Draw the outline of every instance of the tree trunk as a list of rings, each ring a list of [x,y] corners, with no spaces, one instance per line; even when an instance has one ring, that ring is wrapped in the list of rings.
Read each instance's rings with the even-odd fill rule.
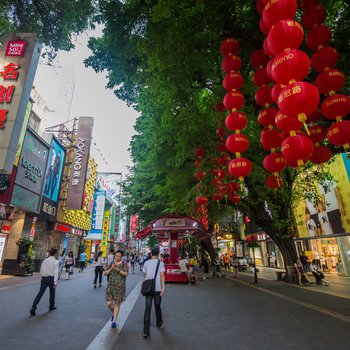
[[[294,279],[293,269],[293,265],[298,257],[294,240],[292,237],[288,236],[281,236],[276,234],[270,233],[269,234],[269,235],[273,240],[279,249],[283,257],[285,269],[286,269],[286,280],[291,283]]]
[[[212,262],[214,262],[215,261],[216,251],[212,244],[211,239],[206,239],[208,240],[202,241],[200,242],[202,247],[207,251],[210,256]]]

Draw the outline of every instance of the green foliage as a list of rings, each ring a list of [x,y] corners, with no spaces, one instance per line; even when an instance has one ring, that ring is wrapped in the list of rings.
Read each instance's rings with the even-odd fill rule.
[[[10,31],[39,33],[40,39],[47,47],[47,52],[50,58],[54,56],[58,50],[64,50],[68,51],[74,47],[73,38],[87,29],[94,27],[94,22],[98,21],[97,14],[98,9],[96,0],[32,0],[34,1],[22,0],[15,1],[7,0],[3,0],[0,5],[0,35]]]
[[[24,237],[24,238],[19,239],[16,243],[17,246],[21,247],[21,248],[23,252],[21,255],[20,260],[21,258],[20,264],[24,266],[25,267],[27,272],[30,273],[34,272],[35,268],[35,258],[34,245],[32,240],[28,237]]]
[[[147,246],[151,249],[156,248],[154,247],[158,247],[158,242],[157,238],[155,234],[152,234],[152,235],[148,237],[147,244]]]
[[[238,206],[229,204],[225,199],[218,205],[214,203],[209,203],[209,220],[211,225],[224,215],[231,215],[239,209],[259,225],[281,246],[280,241],[291,240],[291,228],[294,223],[292,208],[296,200],[302,196],[306,185],[301,178],[302,185],[292,191],[299,171],[288,169],[282,173],[284,187],[275,192],[264,185],[267,174],[263,168],[262,162],[267,153],[263,151],[259,142],[260,130],[257,120],[258,109],[254,100],[255,88],[250,79],[254,71],[249,64],[250,53],[262,47],[263,36],[258,29],[259,18],[255,8],[255,1],[194,1],[167,0],[159,1],[104,1],[101,7],[101,20],[105,25],[102,38],[91,38],[89,45],[93,53],[84,63],[99,72],[108,71],[108,87],[114,90],[115,94],[141,112],[135,127],[136,133],[132,140],[130,149],[134,165],[129,176],[123,184],[123,200],[130,214],[137,212],[144,224],[166,212],[175,212],[188,215],[192,214],[197,191],[195,187],[194,148],[201,146],[208,150],[203,167],[207,174],[203,182],[203,192],[210,196],[212,192],[210,169],[215,167],[210,158],[219,156],[215,150],[216,138],[214,130],[224,122],[225,114],[213,112],[214,103],[222,100],[225,93],[222,84],[223,74],[220,67],[222,59],[219,50],[220,43],[226,36],[233,36],[239,40],[241,47],[239,54],[243,60],[242,74],[246,80],[243,90],[246,100],[244,109],[250,121],[244,132],[249,137],[250,147],[244,155],[253,162],[253,171],[245,182],[245,196]],[[350,45],[343,35],[349,31],[350,6],[347,2],[341,0],[332,2],[321,1],[329,13],[328,23],[335,35],[332,44],[341,53],[338,68],[350,77]],[[325,176],[321,170],[314,174],[308,174],[308,183],[313,178]],[[287,242],[289,249],[295,249],[293,244]],[[344,93],[350,88],[348,83]]]

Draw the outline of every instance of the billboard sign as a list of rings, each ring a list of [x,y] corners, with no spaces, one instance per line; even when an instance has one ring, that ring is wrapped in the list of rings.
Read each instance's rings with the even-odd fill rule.
[[[68,209],[76,210],[80,210],[82,207],[84,196],[84,191],[89,155],[92,135],[93,123],[94,119],[91,117],[79,117],[79,119],[77,135],[74,146],[74,153],[72,162],[66,207]]]
[[[41,46],[37,40],[37,34],[29,33],[7,33],[2,38],[2,45],[0,48],[0,173],[11,173],[15,158],[19,139],[23,124],[36,70],[40,55],[40,50]]]
[[[95,192],[94,197],[94,202],[92,216],[92,228],[90,232],[93,233],[97,233],[101,234],[102,232],[103,225],[103,221],[105,206],[106,196],[106,192],[102,190],[99,190]]]
[[[105,190],[106,192],[107,197],[113,205],[118,205],[118,198],[120,186],[121,177],[121,173],[97,172],[97,176],[96,181],[96,185],[97,189]]]

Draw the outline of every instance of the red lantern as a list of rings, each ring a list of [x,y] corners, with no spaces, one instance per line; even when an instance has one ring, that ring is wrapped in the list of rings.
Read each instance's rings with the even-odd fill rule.
[[[195,163],[195,168],[198,168],[199,167],[202,160],[201,158],[200,158],[196,160]]]
[[[226,117],[225,124],[228,129],[234,131],[239,131],[246,127],[248,120],[245,113],[241,112],[232,112]]]
[[[281,151],[284,157],[289,161],[296,162],[299,166],[304,164],[305,160],[309,159],[313,151],[313,144],[310,138],[304,135],[294,135],[296,136],[291,136],[287,138],[282,142]]]
[[[311,65],[313,69],[317,72],[321,72],[325,70],[326,68],[330,68],[334,66],[337,62],[339,57],[337,50],[329,46],[326,46],[321,48],[312,55],[311,60]]]
[[[268,107],[271,103],[272,105],[273,101],[271,95],[271,90],[272,90],[270,86],[264,86],[260,88],[259,89],[255,94],[255,99],[257,104],[261,106]]]
[[[304,32],[302,26],[297,22],[293,20],[282,20],[272,27],[267,37],[267,45],[270,50],[274,55],[278,55],[286,49],[298,49],[303,41],[304,36]]]
[[[313,125],[308,128],[310,136],[309,134],[309,136],[313,143],[318,143],[322,141],[326,138],[327,134],[327,132],[325,128],[323,126],[319,125]]]
[[[216,131],[216,134],[219,139],[224,139],[226,136],[225,130],[222,126],[220,129],[219,127]]]
[[[275,121],[277,128],[286,133],[288,133],[291,131],[295,131],[300,130],[303,124],[297,118],[289,116],[280,112],[276,115]]]
[[[230,185],[232,188],[232,190],[233,192],[238,191],[239,187],[239,185],[235,182],[231,182]]]
[[[231,161],[228,167],[228,169],[230,173],[233,177],[238,178],[242,181],[244,177],[249,176],[252,170],[252,165],[249,159],[240,157],[238,157]]]
[[[253,76],[253,83],[257,86],[261,86],[268,85],[272,82],[271,78],[267,75],[266,68],[264,67],[262,68],[261,68],[256,71],[255,72]]]
[[[339,70],[335,69],[328,69],[323,72],[319,74],[316,80],[316,87],[318,88],[319,92],[326,95],[329,94],[334,94],[334,93],[342,88],[345,82],[345,77],[343,73]]]
[[[265,127],[267,127],[275,125],[275,118],[278,111],[276,108],[270,107],[260,111],[258,115],[258,120],[259,124]]]
[[[263,161],[263,165],[266,171],[273,173],[277,172],[278,173],[282,171],[286,168],[287,164],[287,160],[285,159],[281,153],[272,153],[268,155],[267,155]]]
[[[306,40],[306,44],[308,48],[315,51],[324,46],[328,44],[331,39],[332,36],[331,31],[329,27],[325,25],[320,25],[313,28],[307,33]]]
[[[226,144],[224,143],[219,143],[216,147],[216,148],[219,153],[223,153],[227,151]]]
[[[233,191],[233,186],[230,185],[232,184],[223,184],[219,189],[220,193],[221,193],[225,196],[226,196],[230,195]]]
[[[219,193],[217,194],[213,194],[212,196],[212,200],[216,201],[218,202],[222,200],[223,196],[223,195]]]
[[[330,96],[326,99],[323,102],[321,106],[321,111],[324,116],[329,119],[334,120],[340,117],[343,117],[347,115],[350,111],[350,99],[348,96],[341,94],[337,94]]]
[[[322,115],[320,111],[319,110],[315,110],[315,111],[308,115],[307,118],[307,123],[316,123],[321,117],[322,119]]]
[[[250,60],[251,65],[255,68],[261,68],[266,66],[270,59],[264,52],[263,50],[256,50],[258,51],[254,51],[251,55]]]
[[[231,160],[230,156],[228,155],[224,155],[220,156],[217,160],[217,164],[220,166],[223,166],[228,164]]]
[[[199,181],[203,180],[206,175],[206,172],[204,171],[197,171],[195,174],[196,179]]]
[[[337,146],[343,146],[345,150],[348,150],[350,146],[349,147],[350,141],[350,121],[346,120],[348,121],[340,121],[333,124],[331,126],[328,130],[327,135],[327,137],[330,143]]]
[[[236,39],[232,38],[226,38],[221,44],[221,52],[223,56],[227,56],[230,54],[235,54],[239,51],[240,47],[240,45],[238,41]]]
[[[220,180],[223,180],[227,174],[228,173],[224,170],[220,169],[216,174],[215,176]]]
[[[288,19],[293,19],[296,14],[297,5],[295,0],[270,0],[265,6],[263,12],[262,18],[266,27],[271,28],[275,24],[281,20]]]
[[[266,185],[272,189],[277,189],[281,187],[283,183],[283,181],[281,177],[280,176],[270,175],[266,180]]]
[[[263,48],[264,52],[266,55],[272,57],[270,56],[274,56],[273,52],[269,49],[267,42],[267,38],[265,38],[263,42]]]
[[[269,32],[269,28],[267,27],[266,26],[264,23],[262,18],[260,18],[259,24],[259,28],[262,33],[266,36],[267,36]]]
[[[271,96],[274,102],[277,103],[278,99],[278,97],[280,93],[286,86],[282,84],[278,83],[276,83],[272,88],[271,92]]]
[[[233,153],[242,153],[246,151],[249,146],[249,142],[248,137],[242,134],[232,134],[227,138],[226,142],[226,146],[229,151]]]
[[[229,73],[232,71],[237,71],[241,68],[242,64],[241,59],[239,56],[230,54],[229,55],[225,57],[222,63],[222,69],[223,69],[225,73]]]
[[[260,141],[265,151],[266,150],[276,149],[280,147],[282,142],[282,138],[280,134],[277,130],[273,129],[263,129],[260,135]]]
[[[328,147],[320,145],[317,143],[315,144],[314,145],[314,150],[312,154],[309,159],[312,163],[319,164],[324,163],[330,160],[332,156],[332,152],[331,151]]]
[[[306,82],[297,82],[287,86],[280,94],[278,100],[278,106],[282,113],[293,116],[298,116],[299,121],[305,122],[306,116],[314,111],[317,107],[319,103],[320,99],[319,93],[317,88],[313,84]]]
[[[270,59],[268,63],[267,62],[266,71],[268,76],[272,79],[273,79],[272,77],[271,70],[274,59],[272,59],[274,58]]]
[[[208,201],[208,198],[206,196],[200,195],[196,197],[196,201],[198,205],[206,205]]]
[[[195,154],[197,158],[202,158],[204,157],[206,152],[204,148],[200,147],[201,148],[196,148],[195,150]]]
[[[264,7],[265,7],[265,5],[261,0],[257,0],[256,5],[256,9],[259,15],[262,15]]]
[[[303,14],[301,20],[303,27],[309,30],[313,28],[314,27],[321,25],[325,20],[327,16],[327,11],[320,5],[314,5],[316,6],[311,6],[306,9]]]
[[[297,161],[291,161],[287,160],[287,165],[292,168],[297,168],[301,166],[301,165],[306,163],[309,160],[307,159],[303,159],[305,160]]]
[[[224,97],[223,104],[224,102],[225,107],[227,110],[234,111],[240,109],[243,105],[245,101],[243,94],[238,91],[229,91]]]
[[[303,10],[305,10],[309,7],[313,5],[318,5],[320,1],[321,0],[298,0],[297,3],[299,8]]]
[[[271,74],[273,79],[277,82],[281,84],[287,85],[296,81],[299,81],[304,79],[308,73],[310,66],[310,60],[308,56],[305,52],[298,50],[286,50],[281,53],[274,58],[271,68]]]
[[[214,106],[214,110],[217,112],[225,112],[226,110],[224,104],[221,102],[217,102]]]
[[[241,198],[239,194],[235,193],[233,194],[229,197],[229,198],[232,203],[237,203],[239,202]]]
[[[225,90],[229,91],[234,90],[238,90],[243,86],[244,80],[242,76],[239,73],[235,72],[230,72],[224,77],[223,84]]]
[[[214,188],[218,188],[222,185],[222,181],[220,179],[214,178],[211,182]]]

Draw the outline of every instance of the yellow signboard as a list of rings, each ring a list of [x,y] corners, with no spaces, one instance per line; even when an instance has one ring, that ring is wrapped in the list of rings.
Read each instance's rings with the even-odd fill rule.
[[[102,251],[102,255],[103,257],[107,257],[107,243],[109,231],[110,213],[110,211],[105,209],[103,222],[102,233],[101,242],[100,251]]]

